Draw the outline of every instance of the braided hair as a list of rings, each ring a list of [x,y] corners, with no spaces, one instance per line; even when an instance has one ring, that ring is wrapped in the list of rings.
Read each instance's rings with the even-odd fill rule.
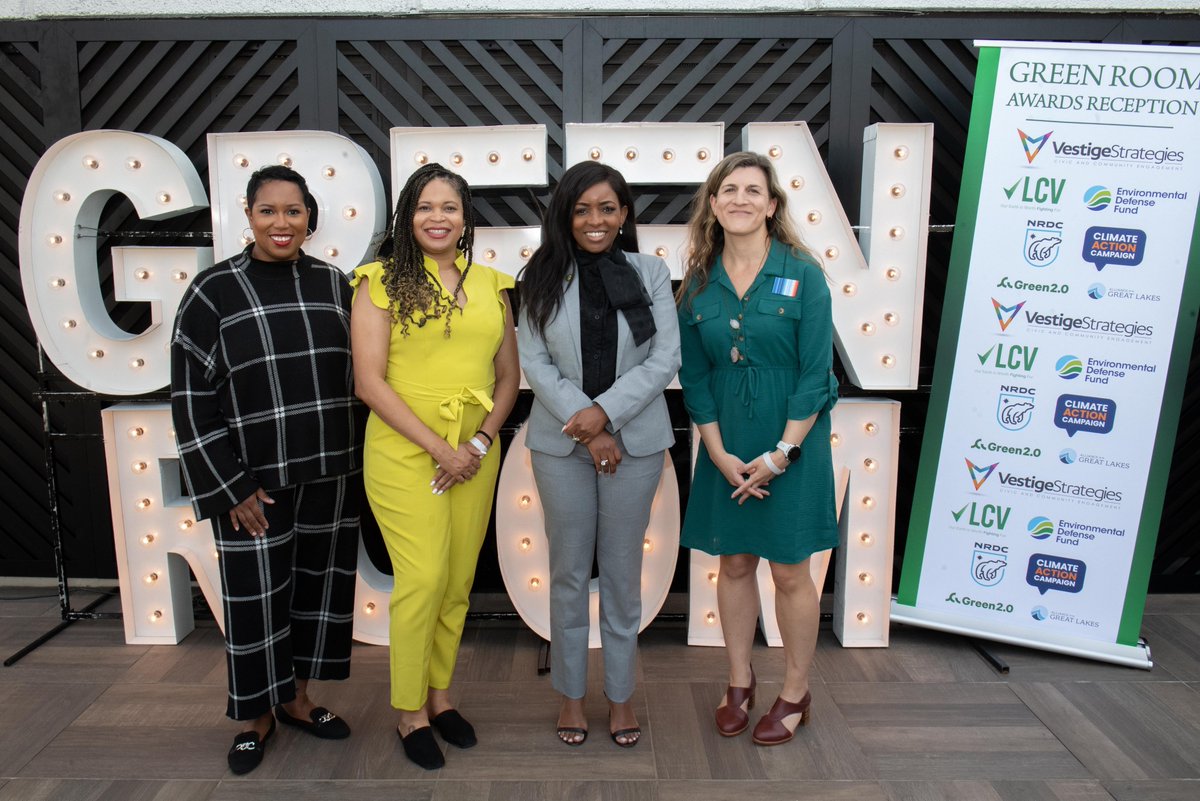
[[[377,258],[383,265],[382,282],[389,300],[389,311],[394,325],[400,324],[402,336],[408,336],[410,323],[422,328],[430,318],[445,318],[445,337],[449,338],[452,313],[458,307],[457,298],[472,264],[475,221],[469,185],[461,176],[436,163],[431,163],[421,167],[410,176],[397,200],[395,211],[377,251]],[[456,248],[464,254],[466,265],[452,294],[448,296],[424,266],[424,254],[414,238],[413,221],[420,196],[427,185],[434,180],[444,180],[459,195],[464,221],[463,231]]]

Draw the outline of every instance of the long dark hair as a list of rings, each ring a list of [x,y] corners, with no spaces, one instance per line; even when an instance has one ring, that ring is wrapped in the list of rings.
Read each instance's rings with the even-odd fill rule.
[[[403,335],[408,336],[410,323],[423,327],[429,318],[445,318],[445,336],[449,337],[452,313],[457,306],[456,300],[473,262],[473,248],[475,221],[469,185],[461,176],[436,163],[430,163],[416,170],[408,179],[397,200],[395,210],[375,255],[384,266],[382,282],[388,297],[393,324],[399,324]],[[425,271],[423,253],[415,239],[412,225],[418,201],[425,187],[433,180],[444,180],[458,193],[464,220],[464,229],[456,248],[464,254],[466,265],[452,294],[447,299],[437,282]]]
[[[314,197],[309,190],[306,180],[296,171],[281,165],[269,165],[254,172],[248,182],[245,195],[247,209],[253,209],[253,205],[259,191],[264,184],[275,181],[289,182],[295,184],[300,189],[303,199],[303,203],[309,214],[307,232],[310,236],[316,229],[318,221],[318,208]]]
[[[540,245],[520,273],[521,287],[520,298],[534,331],[541,335],[561,304],[563,292],[563,281],[574,262],[573,212],[577,200],[586,190],[599,183],[607,183],[616,195],[620,205],[628,212],[615,244],[626,252],[638,252],[638,245],[633,196],[627,183],[619,171],[610,166],[592,161],[585,161],[572,166],[564,173],[556,187],[542,220]]]

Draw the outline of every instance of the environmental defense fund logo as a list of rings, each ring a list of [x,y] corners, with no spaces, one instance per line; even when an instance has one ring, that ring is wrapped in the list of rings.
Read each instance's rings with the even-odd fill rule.
[[[1112,203],[1113,197],[1111,192],[1106,186],[1096,185],[1087,189],[1083,196],[1083,201],[1088,209],[1092,211],[1101,211],[1105,209]]]
[[[1062,241],[1061,222],[1054,228],[1030,226],[1026,230],[1024,256],[1027,263],[1036,268],[1045,268],[1052,264],[1057,258],[1061,248]]]
[[[1047,142],[1048,142],[1053,131],[1047,132],[1038,136],[1031,136],[1019,128],[1017,132],[1026,156],[1027,163],[1032,164]]]
[[[1068,354],[1059,358],[1056,363],[1055,369],[1059,377],[1066,380],[1073,380],[1079,377],[1083,372],[1084,368],[1082,360],[1078,357],[1073,355]]]
[[[1054,526],[1052,520],[1043,516],[1036,516],[1031,518],[1027,525],[1027,529],[1031,537],[1036,540],[1045,540],[1050,538],[1054,533]]]
[[[1000,583],[1004,576],[1008,562],[1007,547],[1003,546],[976,542],[972,555],[972,561],[971,574],[974,581],[981,586],[992,587]]]
[[[998,465],[998,462],[987,466],[980,466],[976,465],[969,459],[964,459],[966,464],[970,478],[974,487],[977,491],[981,489]]]
[[[1026,300],[1008,307],[995,298],[991,298],[991,300],[1001,332],[1006,331],[1025,304]]]
[[[998,397],[997,412],[997,420],[1001,427],[1009,431],[1020,431],[1027,427],[1031,421],[1035,405],[1035,399],[1032,394],[1033,390],[1019,387],[1015,388],[1025,391],[1021,393],[1001,392]]]

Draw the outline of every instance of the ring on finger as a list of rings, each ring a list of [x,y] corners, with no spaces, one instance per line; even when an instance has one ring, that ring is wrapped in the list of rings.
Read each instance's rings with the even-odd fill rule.
[[[600,462],[600,466],[602,467],[606,467],[610,464],[608,459],[602,459]]]

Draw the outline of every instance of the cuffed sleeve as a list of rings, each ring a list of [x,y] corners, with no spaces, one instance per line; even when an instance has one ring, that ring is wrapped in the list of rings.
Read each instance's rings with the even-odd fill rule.
[[[797,330],[797,349],[800,372],[794,389],[787,401],[787,418],[793,420],[804,420],[812,415],[831,410],[837,399],[837,381],[832,372],[832,341],[833,329],[830,293],[824,275],[815,264],[806,264],[803,279],[802,299],[803,311]]]

